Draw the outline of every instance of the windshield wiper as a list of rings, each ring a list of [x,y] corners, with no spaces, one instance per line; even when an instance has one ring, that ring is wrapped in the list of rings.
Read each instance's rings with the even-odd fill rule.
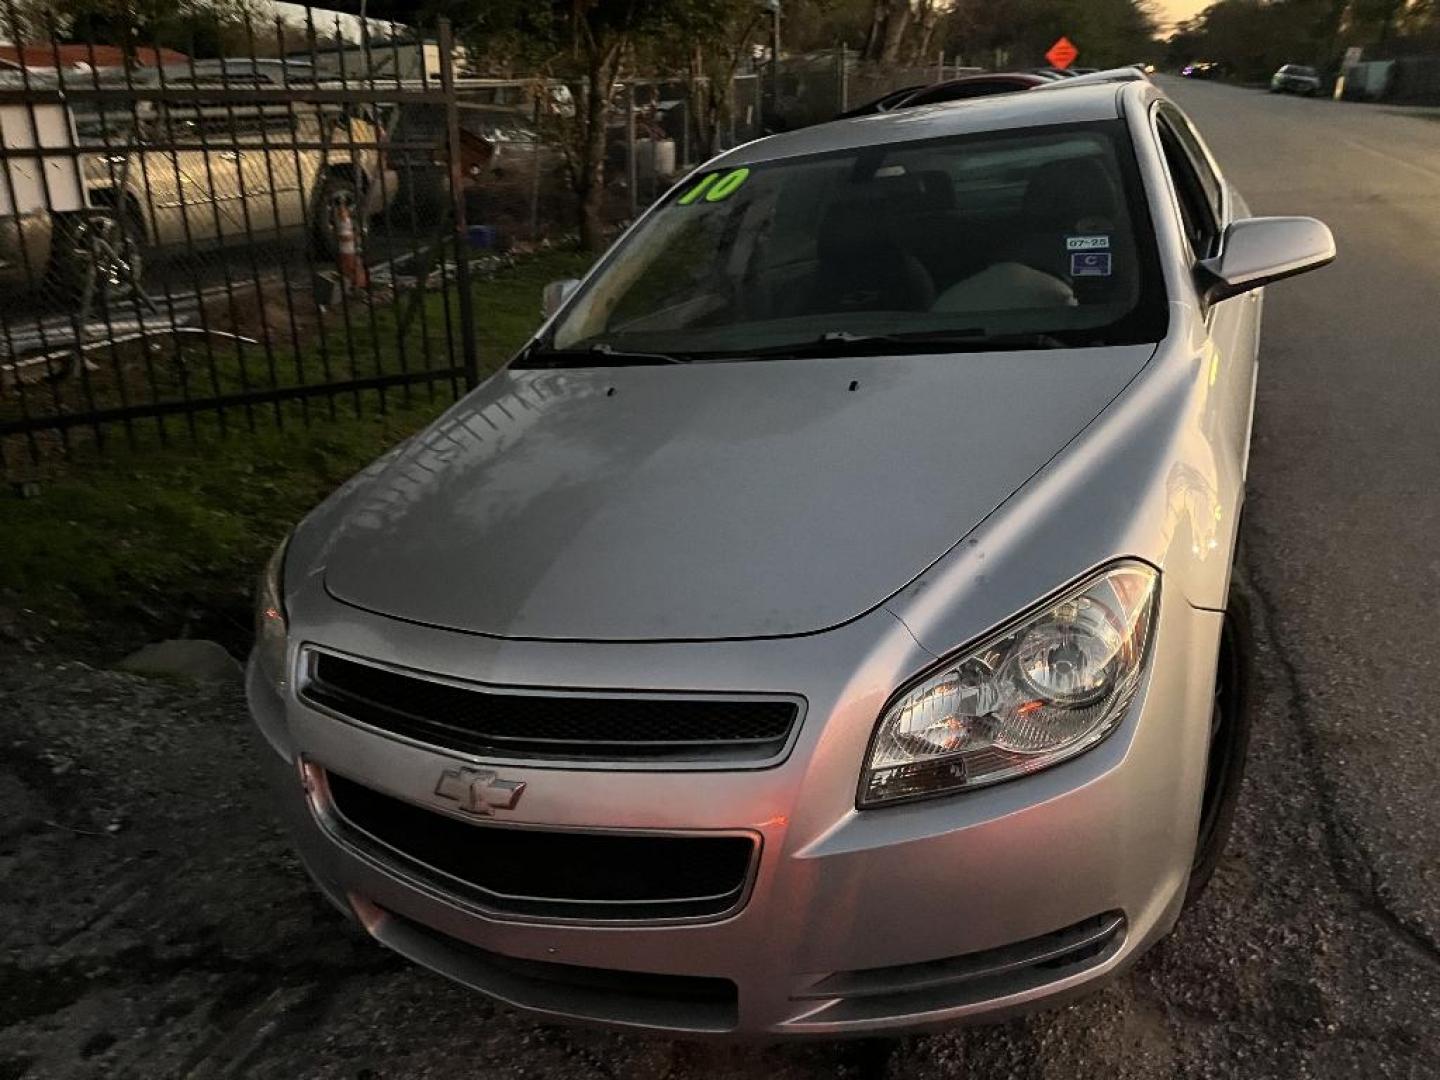
[[[585,348],[537,348],[521,357],[514,366],[518,368],[579,368],[597,366],[643,366],[688,363],[690,358],[682,354],[676,354],[618,349],[606,343],[598,343]]]
[[[1066,348],[1071,346],[1056,336],[1046,333],[1031,333],[988,335],[981,328],[913,331],[879,334],[859,334],[843,330],[829,331],[810,341],[771,347],[746,353],[752,356],[818,357],[852,355],[863,355],[868,352],[922,351],[967,352]]]

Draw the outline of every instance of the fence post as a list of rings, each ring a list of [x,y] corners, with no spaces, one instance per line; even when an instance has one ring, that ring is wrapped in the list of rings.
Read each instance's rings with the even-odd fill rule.
[[[541,182],[542,133],[541,124],[542,117],[541,98],[538,93],[534,99],[532,112],[533,120],[534,141],[532,145],[532,188],[530,198],[530,238],[533,244],[538,238],[539,197]],[[550,86],[547,81],[542,92],[548,95]]]
[[[731,75],[731,103],[728,113],[728,142],[727,149],[736,145],[736,122],[735,118],[736,108],[736,77]]]
[[[659,104],[660,100],[660,86],[654,83],[651,88],[650,150],[651,164],[650,190],[648,202],[652,202],[659,196],[660,180],[658,172],[659,160],[659,145],[662,137],[666,133],[660,118]]]
[[[450,22],[442,16],[437,22],[441,85],[446,107],[448,157],[453,219],[453,243],[455,255],[464,379],[467,391],[479,384],[479,370],[468,256],[469,238],[467,225],[458,100],[453,67],[454,45]]]
[[[638,194],[637,190],[638,176],[635,147],[636,137],[635,112],[635,86],[632,82],[626,85],[626,137],[627,183],[630,217],[635,218],[638,212]]]
[[[945,55],[943,49],[938,53],[937,82],[945,82]]]
[[[770,99],[771,109],[769,121],[771,131],[781,131],[779,116],[780,108],[780,72],[781,28],[781,0],[768,0],[767,5],[770,9],[772,18],[771,31],[771,95]]]
[[[680,159],[677,170],[681,173],[686,171],[690,163],[690,102],[691,98],[688,90],[681,100],[682,120],[682,137]]]
[[[847,80],[848,76],[846,58],[847,44],[841,43],[838,47],[836,54],[837,112],[844,113],[848,108],[848,91]]]

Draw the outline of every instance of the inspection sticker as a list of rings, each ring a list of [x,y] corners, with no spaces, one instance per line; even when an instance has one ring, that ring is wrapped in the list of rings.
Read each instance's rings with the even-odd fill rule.
[[[1066,250],[1071,251],[1083,251],[1106,250],[1110,248],[1109,235],[1091,235],[1089,236],[1072,236],[1066,238]]]
[[[1111,276],[1111,254],[1107,252],[1085,252],[1077,251],[1071,253],[1071,263],[1070,272],[1072,277]]]

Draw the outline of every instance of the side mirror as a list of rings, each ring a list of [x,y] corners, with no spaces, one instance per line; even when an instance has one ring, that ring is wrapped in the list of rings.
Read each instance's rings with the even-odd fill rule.
[[[563,279],[550,282],[545,285],[542,294],[542,315],[547,319],[555,313],[577,289],[580,283],[578,279]]]
[[[1201,285],[1207,302],[1217,302],[1260,287],[1268,283],[1326,265],[1335,259],[1336,251],[1332,233],[1324,223],[1310,217],[1256,217],[1233,222],[1225,231],[1220,255],[1200,262]]]

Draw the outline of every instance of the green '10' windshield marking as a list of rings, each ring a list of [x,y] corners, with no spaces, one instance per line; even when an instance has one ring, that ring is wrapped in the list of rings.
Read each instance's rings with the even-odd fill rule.
[[[730,196],[743,185],[750,173],[749,168],[739,168],[723,174],[717,173],[708,174],[693,187],[678,199],[679,205],[689,206],[699,200],[703,194],[706,202],[712,203],[722,201]]]

